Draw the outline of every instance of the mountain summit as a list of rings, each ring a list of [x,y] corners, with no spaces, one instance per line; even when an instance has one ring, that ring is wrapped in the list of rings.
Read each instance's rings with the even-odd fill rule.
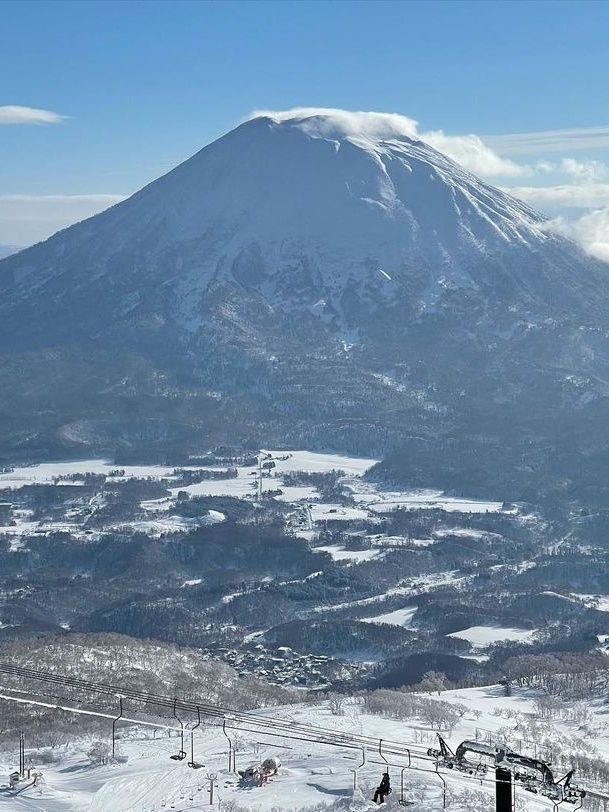
[[[484,183],[429,146],[406,135],[398,117],[332,112],[325,113],[264,116],[247,121],[126,201],[59,234],[5,266],[0,284],[12,287],[8,310],[13,311],[16,298],[23,301],[52,290],[52,310],[77,307],[80,319],[110,323],[145,305],[162,285],[163,310],[169,309],[178,327],[198,328],[208,286],[226,282],[257,291],[271,306],[316,308],[318,314],[350,328],[361,326],[344,311],[344,297],[395,301],[406,291],[411,306],[425,310],[451,289],[501,288],[502,295],[554,297],[553,274],[546,275],[543,260],[559,246],[572,262],[572,247],[544,233],[542,218],[523,204]],[[82,313],[82,289],[96,290],[93,313]],[[571,284],[558,267],[558,282]]]
[[[3,404],[9,448],[64,447],[189,443],[193,436],[227,442],[255,437],[282,442],[309,442],[377,453],[394,449],[414,434],[430,442],[449,437],[459,444],[484,424],[484,441],[500,442],[516,423],[557,426],[576,410],[596,409],[605,397],[609,295],[609,267],[584,256],[573,244],[545,232],[541,215],[485,183],[413,135],[398,117],[361,113],[296,111],[252,118],[120,204],[0,263],[0,342],[6,353],[4,388],[22,406],[17,417],[7,401]]]

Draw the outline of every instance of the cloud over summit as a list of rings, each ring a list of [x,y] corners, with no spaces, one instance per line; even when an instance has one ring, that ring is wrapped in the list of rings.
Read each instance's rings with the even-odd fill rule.
[[[422,131],[415,119],[401,114],[370,111],[349,111],[333,108],[301,107],[284,111],[266,110],[254,110],[248,118],[267,117],[277,122],[296,121],[304,128],[321,137],[331,137],[332,133],[338,133],[344,137],[382,139],[406,137],[423,141],[454,160],[473,173],[487,177],[492,176],[514,177],[526,174],[527,170],[512,161],[503,158],[489,147],[479,136],[473,134],[461,135],[450,135],[441,130]]]

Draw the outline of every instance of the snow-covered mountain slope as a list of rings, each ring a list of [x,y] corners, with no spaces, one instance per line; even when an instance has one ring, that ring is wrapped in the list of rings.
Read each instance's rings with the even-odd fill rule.
[[[206,444],[260,434],[260,443],[318,444],[376,455],[399,445],[404,436],[434,437],[451,430],[461,443],[465,435],[479,430],[515,434],[503,415],[555,428],[574,410],[597,405],[609,390],[609,266],[586,257],[570,242],[546,233],[540,216],[521,203],[476,178],[443,155],[382,119],[328,113],[261,116],[242,124],[124,202],[0,263],[0,345],[8,354],[0,372],[0,414],[13,415],[4,427],[9,446],[88,445],[113,449],[117,443],[179,443],[206,430]]]
[[[270,309],[304,308],[345,328],[361,328],[355,305],[399,301],[406,297],[419,313],[432,306],[450,290],[487,288],[511,298],[536,296],[547,302],[556,292],[556,285],[575,282],[561,265],[583,261],[569,244],[544,233],[542,218],[522,203],[484,183],[429,146],[389,128],[371,131],[362,126],[346,127],[343,120],[330,114],[285,118],[258,117],[243,124],[127,200],[25,252],[1,267],[0,284],[11,292],[3,310],[8,317],[16,302],[50,295],[54,308],[71,305],[82,319],[93,308],[94,322],[123,319],[154,301],[179,327],[193,331],[202,325],[205,294],[212,285],[231,284],[256,292]],[[90,291],[113,293],[101,302]],[[578,288],[589,282],[579,271]],[[553,263],[553,274],[547,274],[547,263]]]
[[[425,755],[427,747],[437,747],[437,726],[454,749],[463,740],[477,740],[484,744],[508,744],[526,756],[552,760],[556,775],[579,763],[602,776],[608,753],[605,741],[606,724],[600,702],[583,711],[580,703],[560,703],[552,718],[540,716],[540,692],[516,689],[512,697],[505,698],[500,685],[447,692],[423,701],[438,707],[436,723],[413,712],[412,717],[371,714],[357,699],[342,697],[342,715],[332,715],[328,701],[281,707],[257,712],[279,719],[369,738],[387,747],[396,742],[411,746],[410,770],[407,759],[390,755],[388,768],[373,745],[367,751],[364,765],[360,750],[271,737],[236,730],[238,771],[272,756],[281,760],[280,771],[261,787],[239,781],[239,776],[227,770],[227,743],[220,728],[204,724],[194,735],[194,756],[201,769],[188,769],[187,760],[178,763],[169,759],[179,748],[176,726],[160,720],[173,729],[153,734],[151,728],[119,725],[118,762],[95,766],[87,755],[93,740],[71,730],[68,746],[32,750],[31,736],[26,739],[28,759],[41,776],[34,787],[32,779],[23,781],[16,789],[0,791],[0,810],[63,812],[139,812],[143,810],[208,810],[211,775],[214,779],[214,798],[220,809],[253,810],[325,810],[363,812],[377,808],[371,801],[385,769],[389,770],[392,792],[386,799],[386,809],[399,810],[401,801],[415,812],[491,812],[496,808],[493,770],[473,776],[443,767],[439,776]],[[516,784],[515,795],[519,812],[552,812],[553,802]],[[606,786],[577,770],[574,780],[606,797]],[[0,766],[5,776],[15,767],[15,753],[0,751]],[[457,709],[459,720],[455,728],[447,733],[444,719],[450,718],[450,705]],[[107,748],[108,733],[101,727],[98,737]],[[585,809],[599,809],[589,797]],[[185,739],[190,759],[190,735]]]

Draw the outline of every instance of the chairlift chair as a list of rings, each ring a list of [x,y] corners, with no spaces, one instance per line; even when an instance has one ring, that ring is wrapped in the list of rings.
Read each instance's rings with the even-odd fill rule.
[[[206,765],[201,763],[195,762],[194,755],[194,732],[201,724],[201,720],[200,709],[197,705],[197,710],[198,720],[196,725],[192,728],[190,732],[191,742],[191,755],[190,760],[188,763],[188,767],[195,769],[199,769]]]
[[[379,741],[379,746],[378,751],[380,756],[386,764],[385,774],[387,775],[388,779],[388,789],[387,794],[391,794],[392,790],[390,782],[389,762],[382,751],[382,745],[383,741],[381,738]]]
[[[366,749],[365,746],[362,750],[362,760],[360,764],[356,768],[352,768],[351,770],[353,774],[353,790],[355,791],[357,788],[357,780],[358,772],[366,763]]]
[[[410,767],[410,751],[408,751],[408,758],[409,764],[401,768],[400,783],[400,797],[398,801],[399,805],[405,807],[410,806],[414,806],[414,801],[406,800],[405,793],[404,778],[404,774],[406,770]]]
[[[176,709],[177,705],[177,699],[178,698],[174,699],[173,714],[174,718],[179,722],[180,726],[180,741],[181,739],[180,749],[178,753],[170,755],[170,759],[177,761],[181,761],[185,759],[187,755],[186,751],[184,749],[184,723],[177,715]]]

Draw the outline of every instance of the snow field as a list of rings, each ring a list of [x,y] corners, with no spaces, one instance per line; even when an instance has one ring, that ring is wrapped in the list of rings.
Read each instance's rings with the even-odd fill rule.
[[[75,738],[62,753],[62,764],[43,767],[44,780],[39,788],[25,787],[18,794],[0,789],[0,810],[34,812],[159,812],[164,809],[195,810],[209,809],[209,777],[216,775],[215,800],[220,809],[295,810],[322,804],[356,812],[375,808],[369,802],[385,768],[375,745],[366,751],[366,764],[357,771],[357,791],[353,794],[353,772],[362,760],[362,751],[230,730],[230,736],[237,742],[236,765],[238,770],[272,755],[280,757],[282,764],[279,774],[263,787],[240,787],[237,777],[227,771],[227,743],[218,728],[203,727],[195,739],[195,761],[205,764],[199,771],[188,768],[186,761],[172,762],[169,756],[177,751],[180,741],[176,731],[170,738],[161,730],[154,738],[140,726],[120,728],[119,752],[127,762],[94,767],[85,758],[90,742]],[[413,802],[416,812],[439,812],[444,807],[439,783],[431,763],[421,756],[437,741],[436,733],[419,718],[396,720],[368,714],[357,701],[346,699],[342,715],[332,715],[328,702],[269,709],[256,713],[342,732],[411,744],[413,769],[405,770],[405,799]],[[462,715],[453,731],[445,736],[453,747],[466,738],[501,738],[517,717],[535,714],[536,693],[515,688],[512,697],[505,697],[501,686],[443,692],[439,700],[460,705]],[[493,808],[494,785],[489,781],[482,782],[445,770],[450,812],[490,812]],[[517,789],[517,808],[522,812],[551,812],[551,803]],[[393,792],[386,807],[398,809],[402,761],[389,759]],[[550,724],[555,741],[565,741],[579,732],[574,722],[557,721]],[[14,765],[13,758],[0,752],[0,774],[6,775]],[[603,756],[609,758],[609,742],[604,734],[593,742]],[[601,704],[591,709],[606,732],[607,727]],[[190,734],[186,731],[185,748],[190,754]],[[523,751],[533,744],[522,741]]]
[[[493,643],[503,641],[532,642],[537,631],[510,627],[503,627],[496,625],[492,625],[486,626],[480,625],[470,627],[466,629],[448,634],[447,636],[462,639],[468,641],[474,649],[482,649]]]
[[[330,554],[333,560],[338,561],[347,561],[355,563],[372,560],[381,556],[383,554],[378,550],[350,550],[346,549],[341,545],[324,545],[313,548],[315,551],[326,552]]]
[[[363,622],[381,624],[387,624],[400,626],[406,628],[410,628],[415,615],[419,607],[414,606],[407,606],[400,609],[387,613],[365,618],[359,618]]]
[[[378,460],[302,450],[262,450],[260,454],[261,462],[273,462],[274,467],[263,474],[262,491],[282,490],[275,498],[303,511],[304,523],[293,529],[295,533],[312,541],[316,531],[329,522],[380,521],[379,514],[401,508],[411,510],[438,508],[453,512],[461,511],[479,513],[501,511],[501,502],[469,500],[443,496],[440,491],[384,491],[376,484],[363,481],[363,474]],[[82,484],[86,473],[105,475],[112,481],[146,477],[168,482],[170,496],[141,501],[141,508],[155,517],[125,523],[119,526],[155,537],[176,532],[186,532],[190,529],[226,520],[219,511],[209,511],[206,517],[189,519],[171,513],[179,492],[184,491],[191,497],[232,497],[255,502],[258,498],[258,465],[238,468],[235,478],[206,480],[182,487],[171,487],[174,468],[160,465],[120,466],[102,458],[76,461],[62,461],[15,468],[12,472],[0,474],[0,491],[32,484],[53,484],[59,476],[84,477],[69,483],[62,480],[56,484]],[[283,477],[293,472],[326,473],[334,470],[344,472],[343,482],[356,504],[347,506],[334,503],[323,503],[316,487],[285,485]],[[77,522],[32,522],[28,515],[17,516],[15,523],[0,527],[0,533],[12,536],[13,549],[18,549],[22,538],[29,534],[44,535],[51,532],[65,531],[80,539],[87,538]],[[335,560],[356,564],[377,557],[379,551],[350,551],[333,544],[326,549]],[[434,543],[437,539],[410,542],[422,546]],[[184,466],[188,470],[201,470],[201,466]],[[120,476],[108,477],[115,470],[123,472]],[[202,470],[219,470],[209,466]],[[382,536],[376,542],[382,546]]]
[[[118,465],[103,459],[49,462],[30,466],[16,467],[12,472],[0,474],[0,489],[18,488],[30,484],[52,484],[55,478],[59,477],[83,475],[88,473],[108,476],[112,471],[119,470],[124,471],[124,475],[110,478],[115,481],[133,478],[147,478],[166,479],[172,477],[175,466],[147,465]],[[187,470],[202,470],[202,466],[180,466]],[[66,482],[62,484],[80,484],[77,479],[76,483]]]

